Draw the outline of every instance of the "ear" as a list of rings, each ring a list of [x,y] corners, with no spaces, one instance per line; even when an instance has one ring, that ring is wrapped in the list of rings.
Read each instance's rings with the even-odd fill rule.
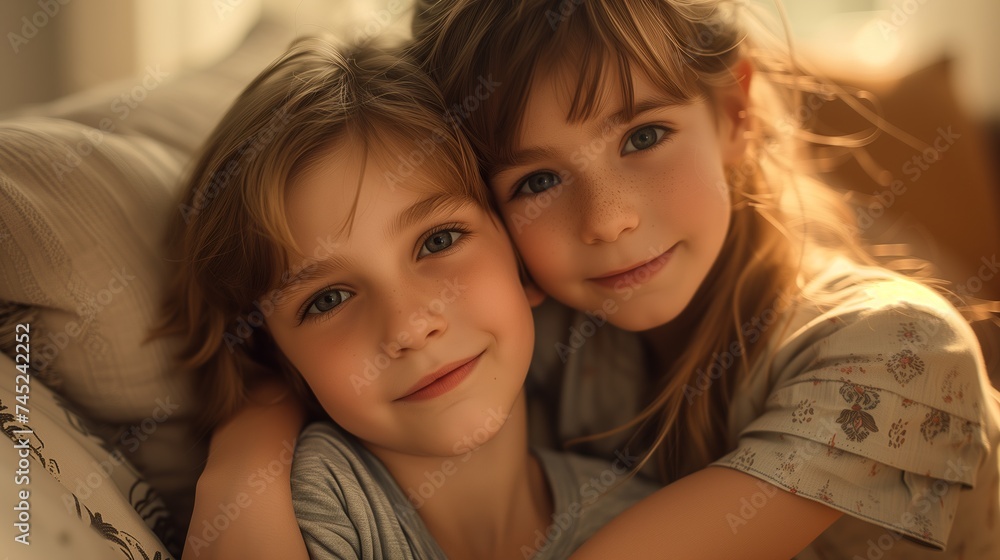
[[[523,279],[522,282],[528,302],[531,307],[537,307],[547,298],[547,294],[540,289],[531,279]]]
[[[754,67],[748,58],[742,58],[729,68],[734,80],[730,85],[718,89],[716,93],[716,106],[719,118],[720,139],[722,143],[724,163],[728,165],[737,165],[743,158],[747,145],[746,134],[748,129],[749,90]]]

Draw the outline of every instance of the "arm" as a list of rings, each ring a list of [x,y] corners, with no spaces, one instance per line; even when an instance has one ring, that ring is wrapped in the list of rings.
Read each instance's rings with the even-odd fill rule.
[[[247,405],[234,416],[216,428],[211,439],[207,464],[197,483],[194,511],[185,544],[183,558],[205,560],[232,558],[259,558],[309,559],[293,510],[290,483],[291,460],[296,440],[305,420],[305,412],[302,406],[281,383],[269,382],[253,390]]]
[[[798,553],[842,515],[839,511],[782,490],[752,476],[729,468],[710,466],[663,488],[624,512],[586,542],[571,558],[575,560],[614,558],[673,558],[696,559],[740,558],[751,560],[788,559]]]

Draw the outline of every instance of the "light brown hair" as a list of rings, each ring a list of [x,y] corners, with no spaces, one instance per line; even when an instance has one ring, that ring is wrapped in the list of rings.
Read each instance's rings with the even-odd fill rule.
[[[731,68],[743,57],[754,66],[749,115],[748,147],[743,163],[726,170],[734,208],[721,255],[680,319],[698,318],[687,339],[674,342],[687,350],[659,376],[658,394],[640,415],[621,429],[642,425],[638,435],[656,459],[665,482],[699,470],[728,451],[728,413],[733,391],[779,329],[768,329],[751,345],[740,326],[776,306],[776,302],[795,290],[803,272],[804,247],[826,247],[849,253],[862,263],[873,264],[851,223],[853,217],[840,194],[807,177],[799,162],[803,140],[811,137],[791,115],[802,90],[824,92],[822,85],[803,79],[801,70],[787,57],[771,55],[781,49],[752,33],[743,18],[746,2],[719,0],[613,0],[594,2],[523,0],[496,1],[451,0],[419,2],[414,22],[415,52],[440,85],[447,103],[475,146],[485,178],[512,157],[535,72],[540,68],[580,69],[568,122],[579,121],[597,113],[605,87],[619,87],[627,109],[634,103],[631,76],[642,71],[668,99],[680,104],[712,99],[718,88],[736,84]],[[734,342],[742,347],[742,363],[729,369],[694,400],[684,392],[694,386],[698,372],[710,371],[715,356],[730,352]],[[482,79],[501,84],[488,96],[477,95],[475,89]],[[605,84],[609,76],[620,76],[620,84]],[[848,138],[837,142],[846,146],[861,140]]]
[[[244,405],[248,385],[262,376],[283,375],[306,402],[316,406],[306,385],[273,342],[263,323],[293,276],[315,262],[296,247],[289,232],[284,207],[285,188],[306,168],[329,151],[332,143],[353,142],[361,148],[364,158],[378,158],[390,184],[410,184],[422,176],[433,180],[415,186],[454,201],[471,201],[485,208],[490,204],[479,181],[475,156],[457,129],[446,120],[443,101],[434,83],[400,51],[365,45],[343,48],[317,37],[296,41],[286,53],[268,67],[245,89],[214,130],[193,167],[168,235],[169,253],[178,266],[164,303],[165,318],[155,334],[182,337],[182,364],[193,371],[205,401],[202,426],[209,429]],[[330,178],[350,188],[360,189],[361,176]]]

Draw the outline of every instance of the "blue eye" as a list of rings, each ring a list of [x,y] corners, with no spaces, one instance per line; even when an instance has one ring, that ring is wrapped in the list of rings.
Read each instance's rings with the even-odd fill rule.
[[[421,257],[440,252],[452,246],[465,233],[457,230],[441,230],[431,234],[423,243],[417,257]]]
[[[656,145],[663,137],[667,131],[664,127],[649,125],[640,128],[631,134],[626,141],[625,145],[622,150],[622,155],[648,149]]]
[[[557,174],[548,171],[535,173],[526,178],[520,185],[517,192],[519,194],[537,194],[553,188],[561,183],[561,178]]]
[[[321,293],[314,299],[311,302],[303,315],[321,315],[337,307],[355,295],[350,292],[340,289],[331,289]]]

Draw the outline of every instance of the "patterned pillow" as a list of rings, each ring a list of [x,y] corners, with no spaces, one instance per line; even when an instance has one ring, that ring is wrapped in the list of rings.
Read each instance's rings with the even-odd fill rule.
[[[15,550],[19,543],[29,543],[15,557],[22,558],[164,558],[180,555],[181,541],[161,498],[119,450],[111,448],[92,432],[93,427],[71,410],[71,406],[30,375],[23,375],[8,356],[0,354],[0,427],[11,443],[0,445],[0,462],[15,471],[9,476],[0,477],[3,494],[14,500],[10,507],[4,508],[4,526],[14,530],[5,550]],[[33,342],[20,350],[35,348]],[[28,333],[34,342],[37,333]]]

